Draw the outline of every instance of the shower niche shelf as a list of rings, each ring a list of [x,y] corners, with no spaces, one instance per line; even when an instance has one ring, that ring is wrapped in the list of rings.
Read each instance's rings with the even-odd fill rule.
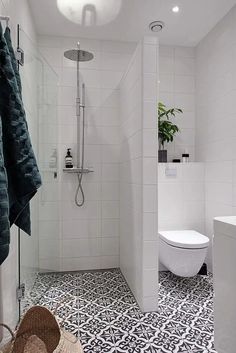
[[[63,168],[63,172],[68,173],[73,173],[82,174],[80,173],[87,174],[95,172],[92,169],[88,168],[83,168],[85,169],[74,167],[72,168]]]

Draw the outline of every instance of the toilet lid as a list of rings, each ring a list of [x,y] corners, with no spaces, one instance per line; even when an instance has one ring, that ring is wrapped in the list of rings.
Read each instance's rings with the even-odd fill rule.
[[[168,244],[172,245],[173,246],[181,248],[194,249],[199,249],[208,247],[209,242],[209,238],[204,235],[193,230],[182,230],[178,231],[163,231],[159,232],[159,234],[160,238]]]

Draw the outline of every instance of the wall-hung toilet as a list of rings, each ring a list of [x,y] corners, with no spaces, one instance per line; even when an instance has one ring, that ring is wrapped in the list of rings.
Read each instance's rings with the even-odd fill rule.
[[[159,231],[159,258],[161,263],[170,271],[176,275],[184,277],[191,277],[196,275],[199,271],[205,260],[209,243],[209,238],[204,235],[197,232],[193,230],[180,230],[176,231]]]

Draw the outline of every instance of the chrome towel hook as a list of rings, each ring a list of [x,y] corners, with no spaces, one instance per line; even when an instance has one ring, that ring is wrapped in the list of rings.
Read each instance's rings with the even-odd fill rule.
[[[8,16],[0,16],[0,20],[2,21],[6,21],[6,25],[8,28],[9,25],[10,17]]]

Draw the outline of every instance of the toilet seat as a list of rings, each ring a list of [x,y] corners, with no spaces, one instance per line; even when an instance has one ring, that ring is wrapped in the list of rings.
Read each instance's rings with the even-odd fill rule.
[[[196,231],[192,230],[180,230],[178,231],[163,231],[159,232],[159,237],[166,243],[174,247],[176,247],[186,249],[203,249],[208,247],[209,243],[209,238],[204,235]]]

